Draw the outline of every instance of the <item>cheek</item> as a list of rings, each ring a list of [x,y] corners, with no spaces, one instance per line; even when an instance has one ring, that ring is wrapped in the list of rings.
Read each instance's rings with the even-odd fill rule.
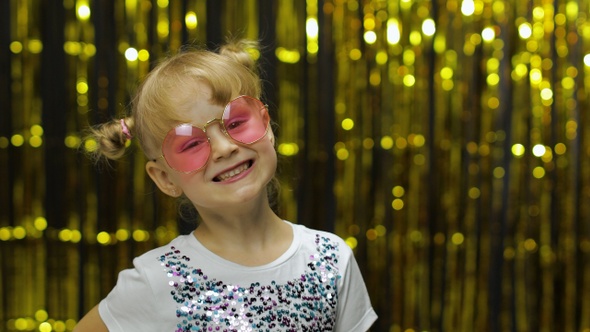
[[[268,139],[264,142],[266,143],[263,148],[264,149],[264,153],[269,155],[276,165],[277,159],[277,151],[275,145],[275,141],[274,136],[270,135],[269,135]]]
[[[199,184],[202,180],[203,176],[203,170],[192,174],[183,174],[179,173],[176,177],[176,183],[178,187],[182,189],[185,194],[190,195],[190,191],[194,191],[194,188],[199,188]]]
[[[261,164],[266,171],[264,172],[270,172],[274,175],[277,169],[278,159],[277,152],[273,143],[273,139],[271,135],[269,135],[262,140],[256,143],[255,149],[260,159]]]
[[[272,170],[276,172],[278,160],[277,153],[275,149],[274,150],[274,146],[269,153],[270,154],[269,159],[269,163],[272,163]]]

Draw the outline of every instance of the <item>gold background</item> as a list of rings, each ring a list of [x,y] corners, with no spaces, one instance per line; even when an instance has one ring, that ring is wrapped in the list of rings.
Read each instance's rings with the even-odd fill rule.
[[[93,142],[81,146],[81,134],[87,126],[125,115],[131,94],[154,61],[188,43],[216,47],[230,34],[262,41],[260,58],[267,102],[278,125],[282,214],[286,219],[338,233],[354,249],[379,317],[373,331],[590,331],[590,122],[588,118],[590,86],[590,0],[455,0],[441,1],[399,0],[152,0],[99,1],[95,0],[8,0],[0,1],[0,331],[66,331],[113,287],[118,271],[130,266],[132,258],[187,231],[187,224],[177,219],[175,203],[159,193],[145,176],[143,157],[133,143],[127,158],[108,167],[94,165],[82,154]]]

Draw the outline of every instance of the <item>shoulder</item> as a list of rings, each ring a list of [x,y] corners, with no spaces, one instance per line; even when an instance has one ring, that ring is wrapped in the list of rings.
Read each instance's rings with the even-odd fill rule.
[[[178,236],[168,243],[159,247],[154,248],[140,255],[135,259],[144,260],[152,260],[153,257],[161,255],[171,251],[174,248],[179,248],[187,250],[188,248],[193,246],[191,240],[193,236],[191,233],[187,235],[180,235]]]
[[[331,232],[309,228],[307,226],[299,224],[293,224],[294,231],[299,234],[300,234],[303,241],[311,241],[318,244],[324,243],[328,243],[339,246],[339,247],[344,246],[348,247],[343,239],[339,236]]]
[[[135,269],[140,271],[149,275],[155,270],[162,271],[162,262],[166,256],[167,257],[181,251],[185,254],[192,252],[194,252],[192,243],[191,242],[192,235],[180,235],[167,244],[150,250],[133,259],[133,264]]]
[[[302,249],[316,252],[324,256],[334,256],[342,264],[347,264],[348,261],[354,257],[352,250],[341,237],[331,232],[309,228],[300,224],[293,224],[294,231],[300,239]]]
[[[176,238],[166,245],[151,250],[133,259],[133,267],[128,268],[119,272],[116,285],[107,298],[110,303],[123,303],[122,307],[127,306],[127,301],[132,298],[140,297],[145,304],[158,302],[155,300],[164,293],[168,292],[168,279],[167,270],[163,257],[169,256],[178,248],[185,248],[189,247],[190,239],[183,235]]]
[[[171,247],[187,247],[189,244],[187,236],[179,236],[166,245],[151,250],[133,259],[133,267],[120,271],[115,286],[106,297],[100,303],[98,309],[102,320],[111,331],[126,330],[153,330],[154,321],[163,322],[167,321],[167,317],[164,313],[175,306],[174,299],[165,296],[171,292],[166,269],[162,262],[161,257],[172,251]]]

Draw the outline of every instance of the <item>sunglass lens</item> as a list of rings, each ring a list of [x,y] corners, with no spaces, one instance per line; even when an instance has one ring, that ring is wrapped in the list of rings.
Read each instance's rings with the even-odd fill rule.
[[[227,105],[223,115],[223,120],[226,131],[233,139],[244,144],[250,144],[259,140],[266,134],[270,118],[265,106],[258,100],[247,96],[243,96],[234,100]]]
[[[204,132],[200,129],[187,124],[183,124],[172,129],[167,135],[163,144],[163,155],[169,165],[174,169],[181,172],[187,173],[198,170],[205,165],[209,157],[210,149],[209,143],[207,137]]]

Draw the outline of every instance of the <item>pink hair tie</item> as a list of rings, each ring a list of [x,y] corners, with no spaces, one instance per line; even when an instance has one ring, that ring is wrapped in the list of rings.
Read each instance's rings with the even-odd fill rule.
[[[124,120],[125,119],[120,119],[120,123],[122,127],[122,132],[128,140],[132,139],[132,136]]]

